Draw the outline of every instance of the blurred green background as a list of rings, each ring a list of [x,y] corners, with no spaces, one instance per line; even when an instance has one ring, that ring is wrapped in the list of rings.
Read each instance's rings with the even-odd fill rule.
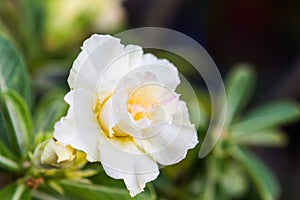
[[[129,0],[125,1],[115,0],[47,0],[43,1],[33,0],[0,0],[0,33],[12,42],[21,56],[28,72],[24,79],[29,79],[29,88],[15,88],[27,102],[29,111],[34,119],[33,132],[38,133],[35,140],[35,145],[51,136],[54,123],[66,112],[66,106],[61,99],[68,90],[66,80],[73,61],[79,53],[83,41],[94,33],[106,33],[113,34],[127,29],[146,26],[156,26],[174,29],[188,35],[200,43],[212,57],[224,78],[228,75],[226,86],[232,99],[230,106],[242,107],[245,112],[270,102],[288,98],[300,101],[300,31],[300,2],[296,0],[278,1],[244,0],[246,1],[228,0],[221,1],[195,0],[184,1],[180,0]],[[263,181],[253,179],[253,173],[247,167],[261,169],[253,161],[244,156],[243,151],[231,151],[231,141],[224,140],[220,142],[212,154],[214,155],[201,160],[197,159],[199,147],[189,153],[188,158],[180,164],[162,169],[162,174],[147,191],[154,187],[158,197],[169,199],[260,199],[257,193],[264,194],[265,190],[271,193],[274,185],[269,190],[263,186],[269,179],[262,176]],[[300,154],[299,137],[300,123],[295,122],[293,113],[297,108],[292,104],[277,104],[270,108],[271,113],[279,113],[279,122],[262,130],[268,137],[234,139],[239,144],[250,145],[249,149],[261,158],[276,175],[282,188],[281,199],[299,199],[300,195],[298,188],[300,183]],[[185,61],[169,53],[153,51],[159,56],[168,58],[175,63],[183,74],[198,92],[199,101],[204,114],[199,129],[199,138],[203,138],[209,114],[209,101],[200,76],[195,76],[192,67]],[[73,175],[80,177],[88,176],[90,181],[106,186],[122,186],[122,182],[111,179],[105,176],[98,165],[93,164],[87,166],[85,170],[96,170],[101,176],[94,175],[94,171],[87,171],[85,175]],[[273,135],[268,133],[270,127],[277,130],[279,125],[284,125],[281,131],[287,140],[286,147],[274,148],[272,144],[283,144],[281,136],[274,138],[281,141],[272,143]],[[62,183],[59,187],[49,179],[52,195],[60,194],[61,188],[71,194],[78,185]],[[0,183],[1,187],[24,176],[17,173],[9,176],[4,169],[0,174]],[[240,113],[241,109],[237,109],[234,123],[259,115],[261,111],[248,114]],[[45,172],[32,172],[27,173],[33,177],[53,177]],[[7,93],[4,99],[18,99],[18,95]],[[249,63],[240,67],[235,64],[241,62]],[[244,129],[241,124],[231,130]],[[246,170],[250,171],[250,178],[246,178]],[[60,174],[55,172],[54,180]],[[246,167],[242,167],[237,163],[243,163]],[[0,149],[1,154],[5,155],[5,151]],[[50,190],[42,188],[43,193]],[[53,109],[46,109],[51,104]],[[4,46],[10,46],[5,43],[0,43]],[[230,155],[222,155],[228,151]],[[214,183],[210,186],[210,178]],[[237,94],[242,94],[240,100]],[[25,162],[31,158],[24,158]],[[213,198],[210,194],[217,194]],[[270,121],[276,117],[272,116]]]

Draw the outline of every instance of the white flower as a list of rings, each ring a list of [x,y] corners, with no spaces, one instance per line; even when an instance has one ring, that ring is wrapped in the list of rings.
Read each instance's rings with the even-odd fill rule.
[[[62,118],[55,126],[54,136],[59,142],[70,145],[75,148],[85,152],[89,161],[100,161],[106,173],[110,176],[117,179],[123,179],[132,197],[142,191],[146,183],[155,179],[159,173],[158,164],[169,165],[177,163],[185,157],[188,149],[193,148],[197,143],[197,136],[195,127],[190,122],[187,108],[184,102],[179,99],[179,95],[174,92],[180,82],[177,68],[166,59],[159,59],[151,54],[144,54],[141,47],[133,45],[123,46],[118,39],[108,35],[94,35],[84,42],[81,52],[72,67],[68,80],[71,91],[66,95],[65,100],[70,106],[67,116]]]

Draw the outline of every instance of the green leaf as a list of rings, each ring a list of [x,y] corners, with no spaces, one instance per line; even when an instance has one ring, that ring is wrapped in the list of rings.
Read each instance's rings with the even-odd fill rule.
[[[13,160],[16,160],[17,158],[15,154],[13,154],[13,152],[9,149],[8,148],[0,139],[0,155],[4,156]]]
[[[236,148],[232,153],[233,158],[238,161],[245,170],[249,175],[256,187],[259,193],[262,200],[271,200],[278,199],[280,193],[280,189],[279,184],[274,176],[270,170],[255,156],[249,152],[247,152],[237,147]]]
[[[244,118],[240,120],[240,122],[232,126],[230,130],[233,134],[242,134],[261,131],[262,130],[269,129],[294,121],[299,118],[300,114],[300,110],[299,105],[293,102],[289,101],[283,102],[277,102],[263,106],[259,107],[247,114]]]
[[[20,96],[24,97],[29,103],[31,98],[30,93],[30,85],[29,81],[24,62],[22,58],[19,53],[9,40],[0,34],[0,91],[4,91],[8,89],[12,89],[17,91],[22,95]]]
[[[45,200],[56,200],[59,198],[55,196],[54,196],[51,194],[41,191],[37,190],[33,190],[32,193],[32,197],[33,195],[34,199]]]
[[[47,92],[46,94],[41,100],[35,112],[34,119],[36,126],[36,132],[44,131],[42,132],[48,131],[52,132],[54,129],[54,125],[60,118],[62,116],[66,113],[68,106],[64,101],[64,98],[65,92],[61,91],[50,91],[52,92]]]
[[[21,57],[16,49],[8,39],[0,32],[0,92],[8,89],[12,89],[16,90],[24,97],[28,100],[30,100],[30,87],[23,59]],[[4,123],[1,115],[0,117],[0,139],[6,144],[8,144],[8,139],[4,133],[6,131],[3,129]],[[4,9],[5,11],[5,6]]]
[[[111,199],[121,200],[142,199],[152,199],[150,194],[144,192],[138,195],[134,198],[131,198],[128,190],[119,188],[115,188],[106,186],[89,184],[85,183],[64,180],[60,182],[65,192],[65,194],[71,195],[71,199],[76,200],[86,200]]]
[[[20,171],[21,169],[20,165],[16,162],[17,158],[7,147],[0,139],[0,168],[10,171],[14,172],[16,171]]]
[[[30,200],[31,198],[31,192],[29,188],[23,184],[12,183],[3,188],[0,192],[0,194],[1,200]]]
[[[57,182],[53,181],[49,181],[48,184],[52,189],[61,195],[65,194],[64,193],[64,190],[63,189]]]
[[[0,155],[0,167],[2,167],[4,169],[14,172],[16,171],[20,171],[21,167],[14,161],[4,156]]]
[[[227,99],[226,116],[226,120],[225,125],[227,126],[230,124],[234,117],[237,111],[247,104],[251,96],[255,83],[255,76],[251,68],[248,64],[239,64],[231,71],[226,80],[225,86],[226,90]]]
[[[25,100],[15,91],[11,90],[7,90],[4,92],[0,93],[2,106],[2,114],[5,122],[11,147],[17,155],[26,155],[31,146],[32,140],[32,126],[31,115],[28,106]]]
[[[239,144],[245,145],[249,145],[264,146],[264,147],[269,146],[282,146],[286,145],[287,141],[287,138],[284,133],[278,130],[263,130],[261,131],[243,134],[232,134],[231,137],[232,140]]]

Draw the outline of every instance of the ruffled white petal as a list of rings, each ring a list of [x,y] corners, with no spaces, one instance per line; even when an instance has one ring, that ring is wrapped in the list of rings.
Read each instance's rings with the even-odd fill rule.
[[[105,68],[107,63],[111,61],[109,60],[114,58],[111,58],[122,53],[123,45],[120,44],[120,40],[112,37],[108,35],[93,35],[83,43],[82,50],[77,58],[74,62],[69,76],[68,81],[70,88],[82,88],[80,87],[88,88],[92,91],[94,91],[96,87],[99,76]]]
[[[112,137],[114,133],[113,128],[116,126],[117,122],[117,118],[113,110],[112,98],[109,98],[104,104],[100,112],[99,118],[101,125],[102,129],[111,137]]]
[[[135,66],[135,62],[140,62],[142,54],[142,50],[141,47],[133,45],[129,45],[125,47],[120,43],[120,39],[113,37],[109,35],[99,35],[95,34],[85,41],[82,47],[82,51],[74,62],[69,76],[68,81],[70,88],[84,88],[88,89],[92,91],[99,89],[103,84],[108,88],[102,88],[103,93],[107,91],[111,93],[117,82],[124,74],[128,72],[129,68]]]
[[[120,39],[118,38],[112,37],[111,35],[107,35],[93,34],[91,37],[84,41],[82,48],[82,49],[87,51],[89,53],[93,52],[97,49],[98,53],[103,53],[104,51],[100,51],[100,48],[104,48],[104,50],[105,50],[104,46],[105,47],[109,49],[106,49],[106,54],[104,55],[99,54],[101,57],[102,62],[109,60],[110,60],[109,54],[110,55],[112,55],[119,50],[120,51],[120,46],[124,46],[121,44],[120,43]]]
[[[92,93],[87,90],[81,89],[75,89],[67,94],[65,98],[66,101],[70,106],[67,116],[63,118],[55,124],[54,136],[58,141],[64,144],[68,144],[72,146],[77,149],[84,151],[87,155],[87,159],[92,162],[99,161],[98,140],[98,135],[102,132],[93,112],[94,108],[94,97]]]
[[[122,91],[118,92],[112,96],[111,101],[111,113],[114,117],[116,123],[117,122],[116,126],[124,132],[132,136],[140,136],[141,134],[142,129],[145,122],[144,121],[140,122],[135,121],[132,116],[128,113],[127,107],[128,97],[128,93],[124,90],[120,90]]]
[[[128,58],[128,65],[130,69],[132,69],[138,67],[140,64],[142,59],[143,51],[141,47],[136,45],[128,45],[125,47],[125,51],[128,56],[129,60]]]
[[[142,65],[146,66],[148,71],[156,75],[157,82],[162,84],[169,88],[170,90],[175,91],[176,87],[179,85],[180,81],[178,74],[178,70],[177,69],[172,63],[165,59],[159,59],[155,56],[152,54],[148,53],[143,55],[142,60]]]
[[[66,117],[62,117],[55,125],[54,132],[54,138],[58,140],[61,143],[66,145],[70,145],[74,148],[79,149],[77,150],[82,150],[84,149],[81,143],[81,142],[77,136],[77,132],[75,124],[75,121],[72,115],[74,115],[73,114],[70,108]]]
[[[144,130],[143,134],[143,138],[135,138],[135,142],[149,154],[154,160],[163,165],[169,165],[177,163],[185,157],[188,149],[194,148],[198,142],[196,128],[190,123],[188,115],[188,111],[184,102],[180,101],[180,108],[173,116],[173,120],[171,124],[167,123],[162,124],[154,126],[150,128]]]
[[[99,102],[102,103],[105,98],[113,93],[115,89],[122,79],[131,70],[136,67],[136,63],[140,63],[139,62],[140,59],[141,61],[142,51],[141,47],[133,45],[129,45],[123,48],[123,53],[119,55],[113,59],[112,59],[110,63],[108,63],[105,69],[101,74],[98,80],[97,85],[97,93],[99,98]]]
[[[80,140],[77,136],[77,131],[74,116],[73,107],[70,107],[66,116],[61,118],[60,121],[56,122],[53,135],[56,140],[65,145],[70,145],[74,148],[78,149],[79,150],[84,150],[84,148]],[[65,97],[65,100],[69,105],[72,100],[72,92],[69,92]]]
[[[151,158],[136,146],[133,142],[129,141],[124,141],[105,137],[103,134],[100,139],[102,141],[99,145],[100,155],[100,159],[104,169],[107,174],[113,178],[118,179],[123,179],[125,183],[128,190],[129,190],[132,197],[144,190],[146,183],[156,179],[159,173],[158,166],[156,162],[151,159]]]
[[[83,88],[87,89],[91,91],[94,91],[96,87],[98,76],[99,76],[95,68],[96,66],[92,62],[87,52],[83,50],[78,56],[75,61],[74,60],[73,66],[70,71],[70,74],[68,78],[68,82],[71,89],[79,88]]]
[[[179,95],[174,92],[169,86],[171,87],[173,82],[168,80],[158,82],[157,77],[157,72],[153,73],[155,71],[163,72],[167,74],[172,74],[173,69],[168,67],[162,66],[152,66],[152,68],[149,72],[149,66],[146,67],[138,68],[137,67],[137,71],[129,74],[122,80],[121,80],[112,97],[111,98],[111,108],[113,117],[109,117],[114,119],[113,123],[111,123],[111,127],[117,123],[118,127],[128,134],[134,137],[140,137],[141,129],[149,127],[151,123],[147,118],[143,118],[139,120],[134,120],[132,116],[128,112],[128,100],[136,94],[144,96],[145,101],[151,100],[160,106],[154,106],[150,112],[153,113],[153,117],[152,122],[157,123],[158,118],[164,117],[168,121],[170,121],[172,115],[176,112]],[[163,117],[162,115],[156,114],[158,109],[163,113]],[[174,79],[178,78],[178,74],[177,76],[173,77]]]

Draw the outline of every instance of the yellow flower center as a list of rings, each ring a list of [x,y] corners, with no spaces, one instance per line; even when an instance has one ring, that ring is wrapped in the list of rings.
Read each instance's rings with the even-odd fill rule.
[[[105,105],[105,104],[111,97],[111,95],[107,97],[102,103],[98,102],[97,103],[94,110],[95,115],[98,123],[100,127],[103,131],[104,134],[108,137],[114,139],[116,139],[124,141],[133,141],[133,137],[127,134],[118,127],[116,126],[115,125],[112,129],[114,133],[112,136],[109,135],[108,124],[105,123],[105,121],[104,116],[101,115],[101,111]],[[113,110],[110,111],[113,112]]]
[[[133,119],[137,121],[144,118],[148,118],[149,120],[153,119],[151,117],[151,112],[150,112],[153,105],[157,105],[158,103],[154,97],[154,95],[156,91],[158,86],[152,85],[147,85],[142,87],[135,90],[129,98],[127,104],[127,109],[133,118]]]
[[[144,85],[138,88],[132,92],[129,96],[126,106],[128,113],[132,116],[135,121],[145,118],[152,121],[151,111],[152,107],[159,104],[158,99],[161,98],[162,92],[166,90],[159,85],[155,85],[151,84],[152,85]],[[113,110],[104,110],[107,109],[112,109],[107,107],[106,103],[111,100],[111,95],[105,99],[102,103],[98,102],[95,107],[94,112],[99,125],[107,137],[112,138],[125,140],[133,140],[132,136],[125,132],[117,125],[111,128],[114,134],[109,133],[109,121],[108,116],[104,116],[109,112],[113,112]]]

